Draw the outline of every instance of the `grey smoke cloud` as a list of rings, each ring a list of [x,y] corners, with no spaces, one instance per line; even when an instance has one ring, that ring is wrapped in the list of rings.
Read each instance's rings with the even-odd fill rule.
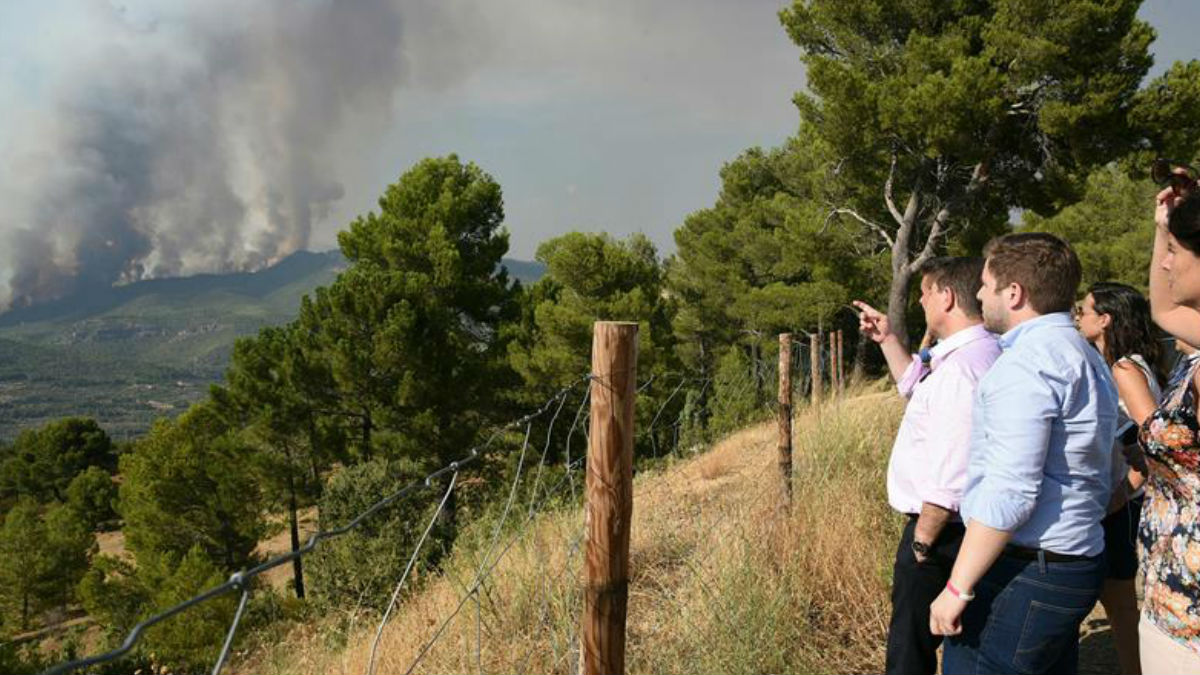
[[[351,127],[355,135],[376,133],[388,124],[394,94],[403,79],[400,6],[392,0],[319,1],[268,0],[251,3],[207,3],[173,19],[144,24],[109,6],[92,7],[108,38],[59,83],[59,91],[16,168],[23,176],[22,207],[5,210],[3,250],[9,253],[9,304],[20,307],[95,285],[194,272],[255,268],[308,245],[313,227],[345,193],[337,174],[338,139]],[[436,21],[436,10],[424,6],[422,20]]]
[[[329,248],[352,217],[374,207],[381,190],[423,157],[455,152],[495,175],[504,188],[513,256],[529,258],[543,240],[572,229],[646,233],[669,254],[674,230],[690,211],[710,205],[720,189],[719,167],[750,145],[777,145],[796,129],[797,116],[790,97],[805,81],[798,54],[775,15],[790,0],[503,0],[117,0],[131,9],[117,12],[100,0],[0,1],[0,308],[5,306],[10,279],[21,303],[61,295],[79,287],[147,276],[253,268],[299,247]],[[1191,29],[1200,19],[1200,4],[1186,0],[1147,0],[1141,12],[1161,33],[1153,47],[1160,69],[1176,59],[1200,57]]]

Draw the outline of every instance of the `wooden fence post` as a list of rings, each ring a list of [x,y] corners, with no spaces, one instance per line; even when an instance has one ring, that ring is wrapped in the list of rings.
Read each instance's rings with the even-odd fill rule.
[[[836,337],[836,331],[830,331],[829,336],[829,362],[830,384],[831,400],[837,396],[839,388],[837,377],[836,346],[837,342]]]
[[[821,371],[820,338],[819,333],[814,335],[810,336],[810,362],[811,396],[811,403],[814,408],[819,408],[821,401],[821,391],[822,387],[821,376]]]
[[[625,671],[625,642],[628,593],[628,568],[632,503],[632,476],[638,323],[596,322],[594,326],[592,362],[590,439],[587,458],[585,521],[587,536],[585,564],[585,598],[582,625],[582,671],[584,675],[623,675]]]
[[[842,328],[837,331],[837,353],[838,375],[839,391],[844,392],[846,386],[845,377],[845,366],[843,341],[844,339]]]
[[[792,500],[792,414],[791,367],[792,335],[788,333],[779,334],[779,340],[778,445],[778,460],[782,481],[782,491],[781,508],[789,511]]]

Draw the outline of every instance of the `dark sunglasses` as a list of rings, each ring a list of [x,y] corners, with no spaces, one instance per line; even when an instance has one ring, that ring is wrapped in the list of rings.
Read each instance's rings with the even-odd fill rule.
[[[1160,186],[1165,186],[1170,183],[1178,187],[1186,187],[1195,182],[1198,172],[1196,168],[1186,163],[1163,158],[1159,158],[1152,161],[1150,172],[1152,180]],[[1185,170],[1186,176],[1176,172],[1181,168]]]

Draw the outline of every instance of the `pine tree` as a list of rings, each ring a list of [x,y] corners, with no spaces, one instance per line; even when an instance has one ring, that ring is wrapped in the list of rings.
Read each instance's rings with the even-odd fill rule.
[[[1176,122],[1182,119],[1180,106],[1163,105],[1178,93],[1195,108],[1197,86],[1178,73],[1158,80],[1144,92],[1138,89],[1151,63],[1152,29],[1136,15],[1142,0],[963,0],[870,0],[848,4],[834,0],[797,0],[780,14],[785,28],[804,54],[807,90],[796,95],[804,129],[820,140],[830,168],[825,198],[829,215],[872,238],[890,255],[889,320],[903,336],[910,280],[924,261],[942,251],[951,239],[972,241],[971,254],[988,233],[1002,229],[1011,208],[1023,208],[1047,215],[1079,199],[1085,177],[1094,168],[1162,139],[1163,120],[1158,118],[1157,132],[1147,123],[1161,113]]]
[[[176,562],[197,546],[216,567],[231,573],[250,564],[253,551],[264,532],[263,500],[252,463],[252,453],[211,402],[196,404],[176,420],[160,419],[129,455],[122,456],[120,464],[123,481],[119,490],[118,509],[124,521],[125,542],[141,566],[148,557],[163,555]]]

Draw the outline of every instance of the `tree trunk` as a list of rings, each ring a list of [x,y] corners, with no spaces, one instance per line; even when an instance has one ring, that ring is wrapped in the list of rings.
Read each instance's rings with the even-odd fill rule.
[[[865,365],[866,355],[869,344],[869,340],[864,333],[859,332],[857,343],[855,349],[854,361],[850,378],[851,382],[861,382],[865,376]]]
[[[438,516],[438,523],[444,537],[443,541],[453,541],[456,535],[457,513],[457,488],[449,493],[442,511]]]
[[[320,473],[317,460],[318,446],[318,437],[314,415],[310,412],[307,417],[308,419],[308,430],[309,442],[308,455],[315,497],[319,501],[323,494],[323,484],[320,477]]]
[[[907,329],[906,316],[909,291],[909,285],[913,273],[909,269],[907,264],[894,266],[888,298],[887,315],[892,332],[898,337],[902,345],[907,349],[909,345],[909,337]]]
[[[369,413],[364,411],[362,418],[361,430],[363,450],[363,461],[370,461],[371,457],[371,443],[372,421]]]
[[[315,448],[310,445],[309,460],[311,476],[312,486],[315,495],[315,499],[319,501],[323,495],[323,486],[317,461]]]
[[[289,471],[288,480],[290,516],[290,529],[292,552],[298,551],[300,547],[300,541],[298,525],[298,512],[295,482],[291,471]],[[298,599],[303,599],[305,596],[302,561],[301,557],[297,556],[293,560],[294,590]]]
[[[709,418],[708,402],[709,398],[709,390],[712,387],[707,383],[707,379],[710,375],[707,360],[707,352],[703,339],[701,339],[699,348],[700,350],[700,375],[702,380],[701,387],[701,392],[697,402],[697,406],[700,429],[705,437],[707,437]]]

